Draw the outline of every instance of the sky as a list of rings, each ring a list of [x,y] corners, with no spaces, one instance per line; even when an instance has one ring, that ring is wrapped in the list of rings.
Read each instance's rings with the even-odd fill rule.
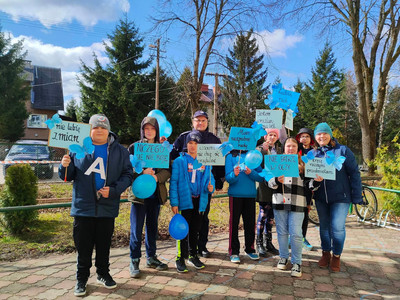
[[[112,33],[120,18],[126,14],[129,20],[135,23],[144,39],[144,58],[153,57],[156,51],[148,46],[156,43],[158,36],[151,30],[152,24],[149,18],[154,12],[154,8],[157,4],[156,0],[68,0],[0,0],[0,25],[5,33],[11,37],[13,42],[23,40],[23,46],[27,53],[26,59],[31,60],[33,65],[61,68],[62,74],[64,99],[67,103],[72,97],[80,101],[80,93],[76,77],[80,72],[81,61],[92,67],[94,52],[102,64],[107,64],[108,59],[104,53],[104,42],[107,42],[107,35]],[[291,89],[298,79],[305,81],[311,79],[311,70],[324,45],[324,40],[315,38],[315,33],[311,31],[305,32],[299,32],[296,28],[288,26],[280,28],[266,28],[257,33],[265,39],[268,49],[263,43],[259,43],[260,53],[265,55],[265,65],[269,69],[267,83],[272,83],[279,75],[285,88]],[[193,52],[194,44],[183,38],[177,30],[172,30],[161,39],[162,57],[160,63],[161,67],[170,75],[177,79],[184,66],[192,66],[191,59]],[[334,50],[338,68],[346,70],[351,69],[351,52],[346,46],[342,46]],[[223,51],[227,51],[233,40],[228,40],[218,46]],[[204,83],[212,86],[214,82],[214,77],[206,77]],[[222,72],[209,65],[207,72]]]

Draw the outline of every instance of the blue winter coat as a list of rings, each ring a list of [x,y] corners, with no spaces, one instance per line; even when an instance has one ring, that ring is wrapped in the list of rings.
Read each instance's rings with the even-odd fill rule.
[[[109,198],[98,197],[96,189],[94,172],[88,175],[84,174],[94,161],[94,154],[87,154],[83,159],[77,159],[74,154],[70,154],[71,162],[67,169],[67,181],[73,181],[73,190],[72,199],[71,216],[96,217],[109,217],[114,218],[118,216],[119,211],[120,195],[132,184],[133,178],[133,173],[132,166],[129,159],[129,154],[127,150],[116,141],[116,136],[111,132],[108,141],[108,150],[106,169],[106,180],[105,185],[110,187]],[[58,171],[60,179],[64,180],[66,167],[65,169],[61,164]]]
[[[241,198],[256,198],[257,194],[256,186],[255,181],[261,182],[265,179],[259,175],[260,171],[261,173],[263,168],[259,167],[251,171],[250,175],[246,175],[244,172],[240,172],[238,176],[235,176],[234,171],[235,167],[239,161],[239,156],[235,156],[230,153],[226,156],[225,165],[225,176],[226,180],[229,184],[228,193],[229,196]],[[244,162],[244,157],[243,152],[241,156],[241,161]]]
[[[359,169],[354,155],[348,147],[341,145],[335,141],[336,143],[335,147],[328,146],[320,147],[316,150],[316,157],[323,158],[325,157],[327,151],[334,151],[335,155],[343,156],[346,158],[340,171],[336,170],[336,180],[323,180],[319,188],[314,193],[314,198],[318,201],[325,201],[328,203],[352,203],[357,204],[362,202],[362,187]]]
[[[170,186],[169,190],[170,200],[171,207],[178,206],[179,211],[189,209],[193,209],[192,195],[191,193],[189,172],[188,171],[188,165],[184,156],[188,156],[188,153],[181,153],[179,157],[174,160],[172,167],[172,174],[170,180]],[[205,169],[201,184],[202,190],[200,197],[199,211],[204,212],[207,206],[208,202],[208,195],[213,193],[208,191],[208,186],[210,179],[210,170],[211,166],[206,166]],[[211,183],[215,188],[215,182],[214,177],[211,173]]]

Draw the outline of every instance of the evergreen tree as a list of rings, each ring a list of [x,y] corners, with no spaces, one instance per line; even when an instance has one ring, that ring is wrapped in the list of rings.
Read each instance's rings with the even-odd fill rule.
[[[150,60],[141,60],[143,55],[144,47],[142,44],[143,40],[133,22],[129,22],[125,16],[125,20],[121,20],[112,34],[107,36],[110,41],[110,45],[105,44],[106,54],[110,62],[104,69],[94,54],[94,67],[90,67],[82,62],[82,76],[79,81],[82,97],[82,106],[80,114],[83,120],[87,122],[90,115],[97,113],[103,113],[109,118],[111,126],[111,130],[119,136],[122,143],[131,143],[139,137],[139,131],[141,120],[154,106],[151,95],[146,87],[146,83],[149,81],[148,76],[144,74],[145,69],[150,65]]]
[[[313,128],[320,122],[326,122],[333,128],[343,129],[345,110],[345,103],[343,99],[340,95],[343,87],[344,74],[336,68],[336,60],[332,51],[332,47],[326,43],[324,49],[320,52],[320,56],[316,61],[316,65],[312,69],[312,79],[305,86],[298,104],[300,114],[306,125],[306,127]]]
[[[77,115],[78,107],[75,99],[73,97],[68,103],[66,107],[66,108],[65,112],[66,116],[70,117],[73,121],[77,121]]]
[[[303,114],[300,112],[304,111],[302,97],[304,97],[303,94],[305,87],[305,83],[303,82],[298,78],[298,80],[294,86],[293,87],[294,91],[300,93],[300,97],[298,101],[298,106],[299,112],[295,117],[293,121],[293,131],[295,135],[299,132],[300,129],[308,126],[308,122],[305,122],[307,121],[303,119]]]
[[[389,87],[388,92],[387,103],[384,112],[383,118],[383,122],[381,125],[381,130],[383,130],[382,135],[382,143],[388,145],[392,144],[392,141],[396,135],[400,135],[400,121],[399,117],[400,107],[400,89],[399,85],[394,87]]]
[[[24,68],[24,58],[26,54],[22,52],[22,41],[12,44],[11,42],[11,38],[5,36],[0,27],[0,111],[0,139],[4,139],[13,142],[24,136],[24,122],[27,118],[28,114],[26,110],[25,103],[29,98],[30,87],[21,75]]]
[[[221,89],[223,97],[219,109],[219,118],[224,127],[225,131],[228,132],[232,126],[243,127],[248,127],[254,122],[256,109],[265,107],[264,100],[269,92],[269,87],[265,87],[265,83],[267,76],[267,68],[264,68],[263,55],[256,55],[259,49],[255,38],[252,36],[253,32],[251,31],[246,34],[239,34],[236,38],[235,43],[232,50],[229,50],[229,56],[226,56],[226,63],[229,74],[223,81]]]

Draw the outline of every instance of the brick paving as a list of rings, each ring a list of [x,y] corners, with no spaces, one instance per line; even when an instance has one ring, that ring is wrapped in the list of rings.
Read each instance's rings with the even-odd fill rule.
[[[292,278],[289,271],[281,271],[275,267],[278,260],[277,256],[262,258],[258,261],[253,261],[241,253],[241,264],[237,265],[230,262],[227,255],[228,237],[227,233],[211,235],[208,247],[213,256],[202,260],[206,265],[205,269],[198,271],[188,265],[189,273],[177,274],[174,263],[175,255],[175,242],[171,240],[158,242],[158,254],[160,259],[169,264],[169,271],[157,271],[145,267],[145,258],[140,263],[142,275],[138,280],[129,277],[129,248],[111,249],[111,273],[118,285],[116,289],[110,291],[96,283],[95,271],[93,267],[87,288],[87,299],[273,299],[400,299],[400,230],[395,230],[357,223],[354,219],[349,218],[345,248],[342,258],[342,272],[334,273],[326,269],[320,269],[317,264],[320,254],[318,227],[310,226],[307,239],[317,248],[312,251],[303,251],[303,276],[299,278]],[[42,258],[0,263],[0,299],[69,299],[74,298],[73,292],[75,283],[76,253],[66,255],[50,255]],[[243,245],[243,231],[239,238]],[[274,231],[274,244],[277,245],[276,236]]]

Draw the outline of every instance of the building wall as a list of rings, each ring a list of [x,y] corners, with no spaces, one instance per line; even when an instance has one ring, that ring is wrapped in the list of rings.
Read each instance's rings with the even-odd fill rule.
[[[24,123],[25,129],[25,133],[24,137],[21,138],[23,139],[36,140],[42,140],[46,141],[48,140],[49,130],[46,126],[46,128],[28,128],[27,124],[28,120],[25,120]],[[26,100],[26,108],[29,115],[33,114],[42,115],[46,115],[48,120],[49,119],[58,111],[52,110],[44,110],[34,109],[32,108],[30,100]]]

